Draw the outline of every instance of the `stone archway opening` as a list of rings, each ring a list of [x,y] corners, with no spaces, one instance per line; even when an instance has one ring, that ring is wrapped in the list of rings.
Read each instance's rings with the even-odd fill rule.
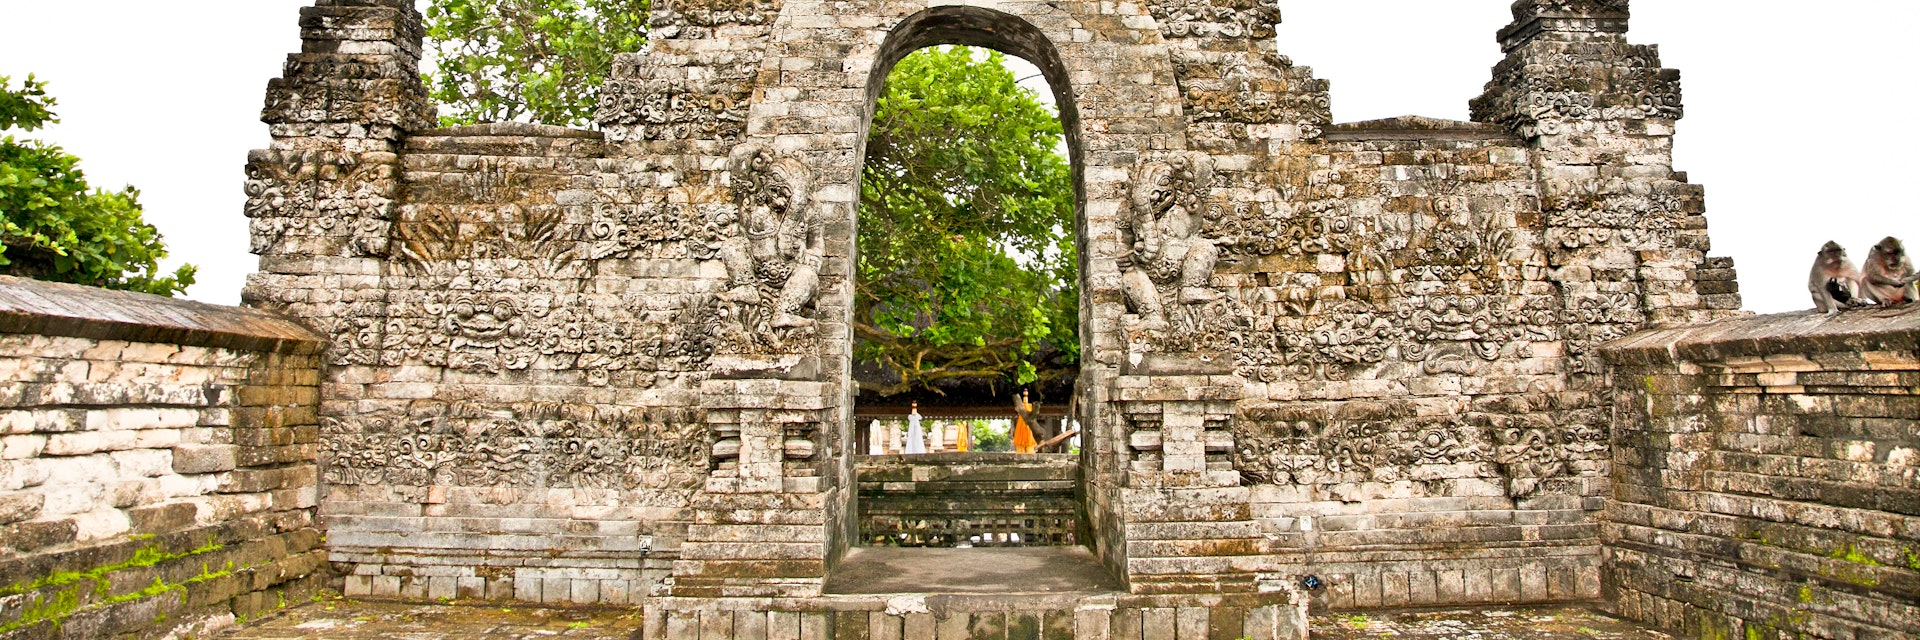
[[[1078,424],[1073,418],[1081,352],[1086,341],[1083,307],[1084,201],[1079,119],[1060,54],[1037,28],[1018,17],[983,8],[954,6],[923,10],[896,27],[878,53],[868,84],[861,145],[862,187],[855,243],[860,282],[856,287],[853,428],[855,433],[858,547],[1052,547],[1086,556],[1081,573],[1041,572],[1085,588],[1112,589],[1115,585],[1080,546],[1089,544],[1082,503]],[[1024,126],[1036,101],[1053,112],[1044,114],[1054,136],[1043,145],[1050,158],[1035,158],[968,136],[977,130],[964,127],[940,152],[906,148],[889,134],[897,127],[925,126],[927,118],[901,123],[902,111],[954,99],[953,86],[915,86],[966,62],[995,70],[995,83],[1017,82],[1033,94],[981,128],[1017,136],[1037,134]],[[939,322],[939,304],[979,304],[965,316],[983,321],[987,332],[1027,339],[1010,353],[1020,362],[955,362],[956,371],[902,370],[897,339]],[[901,184],[927,178],[901,166],[906,154],[946,158],[965,153],[979,165],[1018,173],[1009,182],[1058,180],[1052,187],[1023,191],[976,175],[960,183]],[[894,307],[875,290],[883,285],[921,287],[925,296]],[[872,583],[873,576],[850,579],[849,574],[884,566],[890,576],[903,565],[854,562],[841,567],[838,583]],[[893,205],[909,189],[908,199],[936,192],[945,200],[928,212]],[[906,266],[896,251],[941,255],[945,261]],[[993,199],[1022,200],[1018,211],[995,210]],[[913,238],[929,230],[959,230],[950,238]],[[1037,556],[1007,557],[1006,562],[1052,562]],[[1033,151],[1036,140],[1020,139],[1013,146]],[[911,103],[916,89],[926,89],[925,103]],[[966,218],[977,224],[950,224],[943,216]],[[998,444],[986,438],[1005,433]]]

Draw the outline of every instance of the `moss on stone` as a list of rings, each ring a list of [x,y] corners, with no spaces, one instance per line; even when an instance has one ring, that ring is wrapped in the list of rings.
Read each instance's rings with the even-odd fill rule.
[[[1847,544],[1842,548],[1835,551],[1832,555],[1834,558],[1857,564],[1875,567],[1885,566],[1875,559],[1863,553],[1852,544]]]
[[[65,619],[81,611],[136,601],[174,591],[184,591],[187,585],[224,576],[228,571],[212,573],[203,562],[201,574],[178,584],[169,584],[156,576],[152,585],[139,590],[115,596],[107,595],[112,591],[111,574],[126,569],[152,567],[164,562],[211,553],[225,547],[210,537],[207,542],[194,549],[177,553],[165,551],[157,544],[140,548],[126,561],[88,568],[80,571],[57,570],[32,581],[20,582],[0,589],[0,597],[22,594],[48,588],[57,588],[87,580],[92,582],[93,599],[84,609],[79,604],[79,588],[69,589],[46,601],[38,597],[23,611],[19,619],[0,625],[0,634],[46,622],[58,627]]]

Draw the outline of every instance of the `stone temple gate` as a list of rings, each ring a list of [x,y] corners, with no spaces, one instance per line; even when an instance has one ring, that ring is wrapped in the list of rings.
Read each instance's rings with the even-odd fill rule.
[[[328,339],[319,405],[319,518],[349,594],[637,604],[662,613],[661,633],[706,609],[808,611],[856,538],[850,328],[858,182],[873,103],[891,66],[911,50],[940,43],[986,46],[1034,61],[1057,93],[1078,192],[1084,346],[1077,419],[1085,428],[1078,494],[1095,558],[1124,586],[1107,609],[1202,603],[1259,638],[1283,634],[1298,603],[1337,607],[1586,601],[1601,597],[1616,398],[1598,347],[1652,325],[1714,321],[1740,307],[1730,260],[1709,257],[1702,189],[1671,168],[1671,138],[1682,113],[1679,79],[1652,47],[1627,43],[1628,0],[1519,0],[1499,40],[1506,53],[1466,123],[1414,117],[1335,125],[1326,82],[1277,52],[1272,1],[673,0],[655,6],[649,52],[620,57],[602,92],[598,132],[511,123],[438,129],[417,72],[423,29],[410,0],[320,0],[300,14],[305,45],[267,92],[273,145],[248,157],[246,212],[261,265],[245,291],[248,305],[289,314]]]
[[[1701,638],[1905,639],[1920,636],[1920,308],[1743,317],[1731,261],[1710,257],[1702,190],[1670,167],[1680,81],[1651,47],[1627,43],[1627,0],[1519,0],[1498,39],[1506,54],[1465,123],[1415,117],[1333,124],[1327,84],[1277,52],[1274,5],[1256,0],[1049,1],[671,0],[653,7],[650,52],[619,57],[592,131],[508,123],[437,129],[418,71],[423,29],[413,0],[318,0],[300,13],[304,45],[267,90],[272,146],[248,156],[245,206],[260,264],[240,309],[0,276],[0,638],[196,637],[338,587],[351,597],[599,603],[644,609],[642,639],[1302,639],[1308,611],[1576,603]],[[1077,184],[1083,357],[1072,406],[1082,451],[993,466],[983,457],[860,456],[850,362],[858,182],[874,99],[891,65],[917,47],[944,43],[990,46],[1034,61],[1057,93]],[[993,512],[1074,547],[957,549],[862,547],[862,517],[947,540],[969,532],[919,524],[994,498]]]

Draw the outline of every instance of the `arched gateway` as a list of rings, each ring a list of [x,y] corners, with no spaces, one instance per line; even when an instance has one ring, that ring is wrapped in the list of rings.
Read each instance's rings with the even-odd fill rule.
[[[659,638],[699,625],[748,638],[825,624],[851,638],[927,624],[925,603],[833,597],[821,588],[855,537],[849,328],[859,174],[873,102],[892,63],[921,46],[958,43],[996,48],[1037,63],[1057,93],[1079,194],[1084,356],[1075,417],[1086,427],[1080,494],[1094,553],[1125,589],[1120,594],[935,604],[938,620],[1092,635],[1107,628],[1260,637],[1294,634],[1306,598],[1333,608],[1595,599],[1600,589],[1599,504],[1608,482],[1609,393],[1597,376],[1596,345],[1651,323],[1704,320],[1739,306],[1726,267],[1709,262],[1701,190],[1670,169],[1670,135],[1681,114],[1677,79],[1651,48],[1626,43],[1626,0],[1520,0],[1500,40],[1508,53],[1467,123],[1414,118],[1333,125],[1325,84],[1275,51],[1271,1],[999,2],[700,0],[657,5],[648,53],[621,56],[603,90],[599,133],[513,123],[435,130],[417,69],[422,28],[410,0],[321,0],[301,13],[305,46],[268,90],[273,147],[249,156],[247,209],[262,270],[249,281],[247,301],[300,317],[332,338],[321,406],[322,513],[332,560],[355,566],[348,593],[645,604]]]

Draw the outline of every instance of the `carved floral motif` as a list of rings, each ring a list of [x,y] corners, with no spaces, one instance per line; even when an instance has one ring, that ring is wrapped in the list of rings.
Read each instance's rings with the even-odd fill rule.
[[[1354,420],[1328,420],[1283,409],[1255,407],[1236,420],[1236,466],[1248,479],[1277,484],[1326,484],[1433,479],[1442,475],[1457,477],[1494,477],[1490,447],[1486,440],[1459,417],[1426,419],[1392,418]],[[1448,472],[1418,469],[1424,466],[1448,466],[1468,464],[1468,470]]]
[[[722,51],[692,55],[636,54],[617,57],[611,77],[603,85],[595,120],[607,127],[609,139],[619,141],[661,140],[719,140],[731,144],[743,135],[755,78],[764,55],[756,51]]]
[[[1513,4],[1512,10],[1516,23],[1523,23],[1536,16],[1555,15],[1569,15],[1592,16],[1610,14],[1625,17],[1629,12],[1630,0],[1529,0]]]
[[[1236,38],[1261,39],[1275,37],[1274,26],[1280,21],[1280,13],[1276,0],[1154,0],[1147,3],[1149,10],[1159,24],[1164,38]]]
[[[397,168],[393,154],[357,155],[337,152],[264,150],[250,154],[247,170],[245,215],[250,218],[251,252],[263,255],[280,251],[289,239],[313,240],[317,238],[344,237],[348,256],[386,256],[393,209],[393,195],[397,189]],[[317,245],[306,245],[300,250],[313,250]]]
[[[450,486],[485,487],[691,490],[705,479],[707,447],[704,425],[681,410],[610,410],[572,405],[532,404],[501,407],[455,404],[442,415],[366,415],[322,418],[321,461],[323,480],[335,485]]]
[[[1245,409],[1235,421],[1235,466],[1251,481],[1286,485],[1329,485],[1368,482],[1432,481],[1459,478],[1478,478],[1502,481],[1510,497],[1521,498],[1541,493],[1544,480],[1597,473],[1609,449],[1604,424],[1591,408],[1571,410],[1557,402],[1539,397],[1518,397],[1495,402],[1518,413],[1471,413],[1462,415],[1425,417],[1413,415],[1411,409],[1388,410],[1376,417],[1355,419],[1329,418],[1316,410],[1290,407],[1257,407]]]
[[[1473,120],[1505,124],[1525,138],[1561,134],[1579,129],[1576,123],[1652,119],[1677,120],[1685,116],[1678,73],[1659,67],[1656,51],[1644,46],[1617,44],[1588,57],[1576,57],[1564,49],[1572,45],[1557,44],[1540,54],[1555,59],[1553,64],[1524,64],[1525,60],[1512,58],[1495,67],[1495,78],[1489,87],[1499,87],[1472,101]]]
[[[765,26],[771,24],[778,15],[782,5],[779,0],[674,0],[655,5],[649,16],[649,36],[656,38],[701,39],[712,37],[714,27],[730,25]]]

